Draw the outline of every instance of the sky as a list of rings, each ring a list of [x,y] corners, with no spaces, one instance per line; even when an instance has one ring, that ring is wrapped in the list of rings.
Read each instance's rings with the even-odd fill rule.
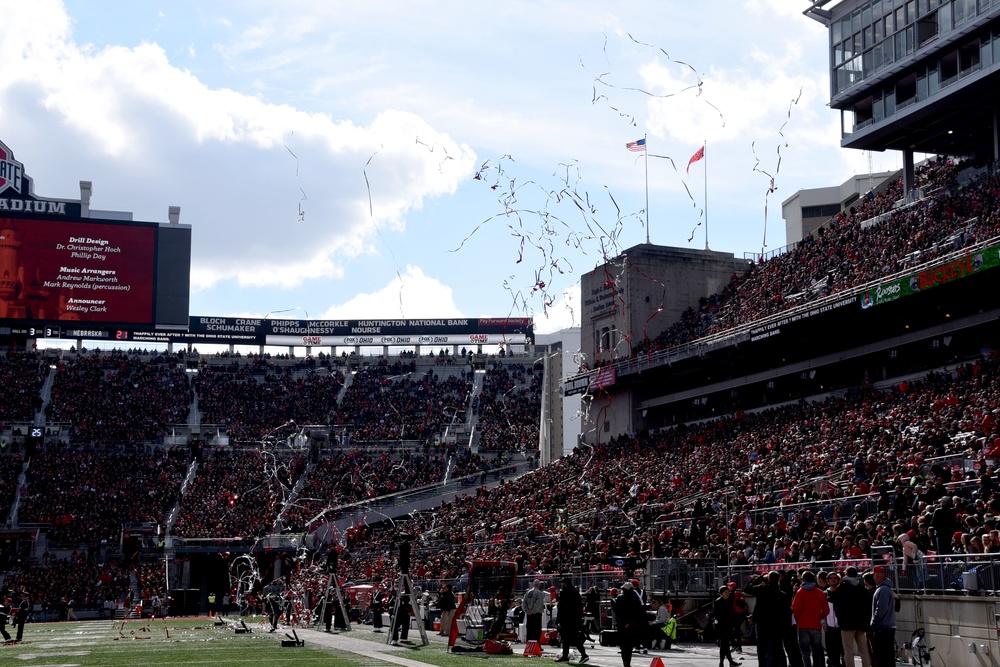
[[[800,189],[839,184],[854,173],[899,168],[899,156],[841,150],[839,114],[830,110],[826,30],[803,14],[807,0],[625,0],[621,2],[542,0],[487,3],[461,1],[219,0],[34,0],[4,3],[0,34],[0,138],[24,165],[39,197],[79,198],[79,180],[93,181],[93,208],[133,212],[136,220],[166,222],[168,205],[181,206],[180,222],[192,225],[191,315],[312,318],[534,317],[538,334],[579,325],[579,277],[625,249],[644,242],[733,253],[739,257],[785,245],[780,203]],[[648,154],[626,151],[626,142],[647,137]],[[705,143],[706,159],[688,166],[688,159]]]

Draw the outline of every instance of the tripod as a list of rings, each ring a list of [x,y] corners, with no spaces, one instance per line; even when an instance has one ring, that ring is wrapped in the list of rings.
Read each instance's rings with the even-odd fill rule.
[[[340,611],[345,617],[347,631],[351,631],[351,624],[348,612],[344,605],[339,584],[334,587],[333,583],[337,578],[335,569],[329,575],[326,593],[324,597],[319,619],[322,624],[326,617],[326,607],[329,603],[330,589],[334,588]]]
[[[398,593],[393,604],[392,627],[388,634],[386,643],[391,644],[398,631],[397,625],[409,621],[409,610],[403,608],[403,597],[408,596],[410,601],[409,605],[417,622],[417,628],[421,637],[421,643],[425,646],[429,644],[424,623],[420,616],[419,607],[416,599],[413,594],[409,575],[404,572],[400,574],[398,585]],[[406,616],[400,617],[401,612]]]

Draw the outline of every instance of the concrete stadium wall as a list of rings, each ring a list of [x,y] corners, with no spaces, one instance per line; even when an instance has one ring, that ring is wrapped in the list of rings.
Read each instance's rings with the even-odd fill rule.
[[[1000,667],[1000,627],[998,598],[992,597],[903,595],[901,596],[901,610],[897,615],[897,642],[901,647],[908,642],[916,629],[923,628],[926,633],[925,639],[927,646],[933,648],[931,662],[933,666],[962,667]]]

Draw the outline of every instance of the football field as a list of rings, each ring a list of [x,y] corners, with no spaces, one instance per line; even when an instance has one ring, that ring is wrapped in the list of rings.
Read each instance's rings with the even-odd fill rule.
[[[147,666],[195,667],[203,665],[249,666],[272,665],[276,667],[322,665],[333,667],[360,665],[376,667],[434,665],[441,667],[456,667],[480,662],[484,656],[448,654],[445,640],[436,636],[429,646],[420,646],[419,635],[413,631],[411,637],[417,642],[412,646],[389,647],[385,644],[386,634],[373,634],[368,627],[337,635],[302,629],[295,631],[305,646],[283,647],[281,643],[291,631],[285,627],[274,633],[268,633],[266,625],[258,621],[246,621],[251,633],[237,634],[231,619],[227,625],[217,625],[207,617],[150,621],[90,621],[26,625],[22,642],[0,646],[0,665],[32,667]],[[516,659],[525,660],[520,656],[490,656],[497,665]]]
[[[561,649],[551,646],[541,646],[543,655],[534,658],[524,657],[524,644],[513,643],[513,655],[488,655],[481,653],[448,653],[446,638],[428,632],[429,645],[422,646],[417,631],[410,630],[411,645],[387,646],[385,634],[372,633],[371,626],[355,626],[351,632],[328,633],[311,629],[296,629],[303,646],[282,647],[282,641],[289,638],[290,629],[283,627],[273,634],[261,620],[246,620],[250,633],[237,634],[234,619],[226,619],[225,624],[218,625],[211,619],[201,617],[150,621],[93,621],[27,624],[21,644],[0,645],[0,667],[152,667],[245,666],[306,667],[322,665],[330,667],[364,666],[369,667],[467,667],[488,661],[492,667],[507,667],[545,664],[561,654]],[[715,667],[718,663],[718,649],[712,644],[677,644],[673,650],[635,654],[632,667]],[[616,648],[588,643],[589,665],[597,667],[621,667],[621,657]],[[744,647],[748,664],[757,662],[752,647]],[[579,656],[573,652],[573,665]]]

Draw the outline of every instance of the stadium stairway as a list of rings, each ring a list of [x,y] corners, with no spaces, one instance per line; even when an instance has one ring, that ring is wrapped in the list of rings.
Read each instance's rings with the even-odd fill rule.
[[[202,415],[199,408],[199,402],[198,392],[192,387],[192,394],[193,398],[189,407],[188,420],[188,425],[193,433],[199,432],[200,430]],[[188,374],[188,381],[190,386],[193,382],[193,378],[191,374]]]
[[[40,392],[40,396],[42,401],[41,405],[34,416],[33,425],[37,427],[44,427],[46,422],[45,413],[51,398],[51,393],[57,371],[56,367],[52,365],[49,370]]]
[[[8,517],[4,525],[7,528],[17,527],[18,523],[18,512],[22,499],[22,492],[26,487],[26,472],[28,469],[29,462],[25,461],[22,465],[21,471],[18,476],[17,479],[14,499],[9,510]]]
[[[353,372],[344,373],[344,381],[336,398],[336,405],[339,406],[343,403],[343,399],[349,386],[353,383],[354,377],[357,371]]]
[[[199,464],[197,460],[192,460],[190,463],[179,493],[179,499],[172,508],[167,519],[165,534],[170,535],[174,524],[180,513],[182,501],[189,485],[196,476]]]
[[[309,461],[290,492],[288,497],[284,503],[280,512],[276,518],[272,528],[273,534],[279,534],[283,532],[283,518],[287,508],[293,505],[300,495],[305,484],[308,480],[315,464]]]

